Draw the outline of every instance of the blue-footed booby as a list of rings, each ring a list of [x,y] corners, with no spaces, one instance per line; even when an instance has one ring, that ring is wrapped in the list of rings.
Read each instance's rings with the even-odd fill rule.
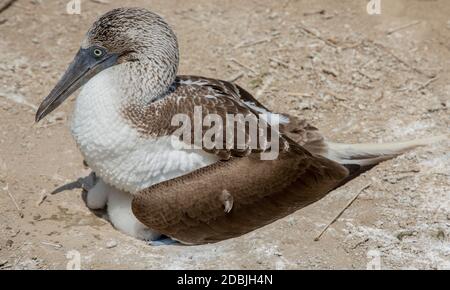
[[[118,8],[100,17],[88,31],[75,58],[56,86],[41,104],[36,115],[37,122],[50,113],[79,88],[83,87],[76,101],[71,128],[72,134],[86,162],[98,177],[97,182],[87,193],[87,206],[92,209],[106,208],[111,222],[120,231],[140,239],[155,240],[161,233],[185,244],[210,243],[242,235],[288,215],[320,199],[334,189],[384,160],[392,158],[412,148],[428,144],[432,139],[392,144],[339,144],[328,141],[317,129],[305,121],[286,115],[275,134],[270,136],[281,143],[277,159],[264,161],[261,156],[264,150],[244,142],[244,148],[231,148],[227,147],[186,149],[178,144],[187,141],[178,139],[171,121],[177,113],[192,116],[195,107],[203,108],[203,114],[215,114],[221,116],[240,113],[261,119],[261,112],[266,116],[273,114],[248,92],[234,83],[198,76],[177,76],[179,57],[177,39],[173,31],[161,17],[145,9],[137,8]],[[202,135],[209,128],[202,127]]]

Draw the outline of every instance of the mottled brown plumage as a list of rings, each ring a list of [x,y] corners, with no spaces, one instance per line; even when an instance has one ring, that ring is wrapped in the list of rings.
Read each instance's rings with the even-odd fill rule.
[[[215,242],[241,235],[261,227],[290,214],[318,200],[324,196],[348,175],[348,171],[342,166],[334,162],[318,156],[313,156],[299,146],[293,145],[288,152],[281,153],[278,159],[273,161],[261,161],[257,153],[244,158],[233,158],[196,171],[185,176],[156,185],[140,192],[134,199],[132,205],[133,211],[138,219],[147,226],[186,244],[198,244]],[[227,212],[225,203],[222,198],[224,190],[232,196],[233,202],[231,211]]]
[[[284,125],[281,129],[286,135],[281,134],[277,136],[284,145],[277,160],[269,161],[262,161],[256,148],[250,148],[244,152],[236,150],[203,150],[215,153],[224,161],[149,188],[138,193],[133,201],[133,212],[140,221],[149,227],[184,243],[193,244],[215,242],[241,235],[279,219],[319,199],[339,184],[348,174],[347,169],[333,161],[312,154],[298,144],[314,147],[324,141],[316,129],[305,122],[292,117],[291,125]],[[258,118],[258,114],[244,102],[250,102],[267,110],[245,90],[229,82],[199,77],[179,76],[167,95],[143,108],[129,107],[122,113],[143,134],[155,137],[172,134],[176,127],[170,125],[171,116],[182,113],[192,116],[194,106],[201,106],[205,114],[216,113],[223,117],[228,113],[252,114]],[[296,141],[291,140],[288,135]]]
[[[168,92],[161,98],[144,106],[131,104],[124,107],[122,112],[125,120],[128,120],[143,136],[159,137],[173,134],[181,126],[171,124],[172,118],[177,114],[184,114],[194,121],[194,107],[202,109],[202,119],[211,114],[217,114],[224,122],[221,130],[224,137],[220,147],[208,148],[201,146],[205,151],[216,154],[223,160],[227,160],[232,156],[246,156],[253,152],[260,152],[265,150],[264,144],[257,142],[251,144],[249,125],[241,120],[233,124],[235,131],[234,138],[230,140],[226,138],[227,123],[225,122],[227,114],[235,115],[239,114],[248,118],[253,118],[259,124],[267,126],[267,130],[257,132],[258,141],[261,134],[266,134],[269,141],[278,137],[281,150],[288,148],[288,141],[276,131],[272,131],[267,123],[259,118],[259,113],[243,102],[250,101],[255,101],[247,91],[244,99],[241,94],[244,90],[229,82],[194,76],[178,76]],[[239,144],[236,135],[240,125],[245,129],[245,139],[243,144]],[[203,124],[201,135],[203,136],[214,124],[209,125]],[[182,141],[193,145],[194,131],[193,125],[191,139]]]

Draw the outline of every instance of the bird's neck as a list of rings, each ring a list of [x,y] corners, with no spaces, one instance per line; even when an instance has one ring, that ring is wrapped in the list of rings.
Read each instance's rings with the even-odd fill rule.
[[[173,65],[169,67],[161,65],[160,61],[157,60],[140,61],[124,63],[111,68],[112,69],[109,73],[114,74],[113,78],[118,81],[116,87],[121,93],[116,95],[121,97],[120,103],[141,106],[147,105],[153,101],[162,97],[169,89],[175,80],[177,71],[177,66]]]
[[[127,108],[132,107],[137,109],[133,112],[138,115],[145,111],[139,108],[144,108],[156,100],[164,96],[175,80],[176,76],[176,70],[161,70],[150,65],[137,62],[128,62],[111,67],[99,73],[86,83],[78,97],[74,113],[74,122],[84,124],[84,118],[88,118],[96,122],[105,127],[110,127],[112,120],[119,119],[123,120],[123,111]]]

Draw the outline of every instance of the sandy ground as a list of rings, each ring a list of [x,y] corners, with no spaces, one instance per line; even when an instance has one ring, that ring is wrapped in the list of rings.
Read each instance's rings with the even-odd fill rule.
[[[33,125],[35,108],[56,83],[77,50],[83,35],[95,18],[113,7],[124,6],[143,6],[161,14],[172,24],[179,38],[182,56],[180,73],[231,79],[241,76],[237,82],[255,93],[258,99],[274,110],[286,112],[308,119],[333,140],[345,142],[381,142],[413,139],[449,133],[450,79],[450,3],[445,0],[381,0],[381,15],[368,15],[365,0],[333,1],[274,0],[258,1],[165,0],[151,1],[82,1],[82,15],[69,15],[64,11],[68,0],[19,0],[0,14],[0,269],[63,269],[74,264],[79,254],[82,269],[201,269],[250,269],[364,269],[370,267],[388,269],[418,268],[423,269],[450,268],[450,163],[449,142],[444,142],[416,150],[381,165],[332,193],[319,202],[275,223],[239,238],[202,246],[167,246],[153,247],[117,232],[109,223],[86,208],[76,181],[88,174],[68,129],[74,97],[42,124]],[[314,238],[360,189],[370,185],[317,243]]]

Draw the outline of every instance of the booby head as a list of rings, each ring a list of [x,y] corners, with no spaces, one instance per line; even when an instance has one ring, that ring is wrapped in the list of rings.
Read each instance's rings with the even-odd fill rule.
[[[135,82],[139,83],[139,89],[142,94],[157,96],[163,93],[175,80],[178,67],[179,57],[178,44],[175,34],[166,22],[158,15],[142,8],[117,8],[100,17],[90,28],[81,44],[81,47],[69,67],[50,94],[43,100],[36,114],[35,120],[38,122],[54,110],[66,99],[96,75],[105,70],[117,65],[125,65],[129,71],[139,72],[132,75]]]

